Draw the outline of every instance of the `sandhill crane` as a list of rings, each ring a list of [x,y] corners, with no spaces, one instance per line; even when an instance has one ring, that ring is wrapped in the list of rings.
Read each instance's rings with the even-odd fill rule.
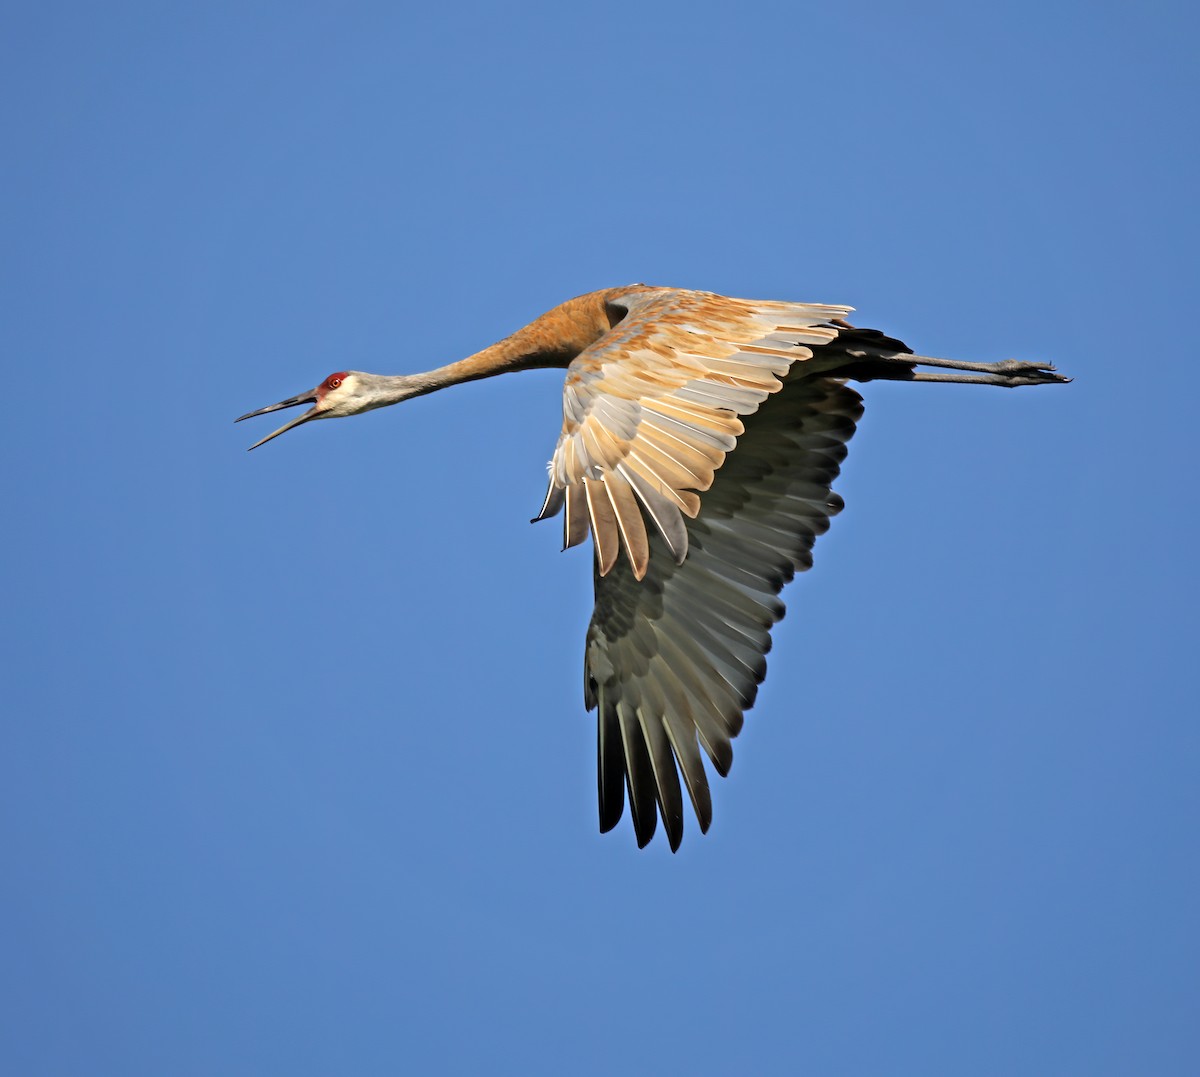
[[[315,389],[242,416],[236,421],[307,403],[314,406],[250,448],[311,420],[352,415],[483,377],[532,368],[566,368],[563,426],[549,467],[549,488],[537,521],[564,512],[564,549],[594,537],[596,606],[585,638],[584,705],[598,712],[599,829],[610,831],[622,817],[627,793],[638,847],[651,841],[660,815],[673,852],[681,843],[684,821],[681,776],[702,833],[712,822],[712,804],[701,748],[721,777],[731,769],[732,745],[765,673],[771,628],[785,613],[778,594],[796,571],[811,567],[811,546],[844,504],[831,488],[863,407],[847,379],[965,382],[1009,387],[1067,382],[1050,364],[1026,362],[971,363],[917,356],[898,340],[846,322],[850,307],[752,300],[640,284],[589,293],[560,305],[503,340],[461,361],[422,374],[386,376],[354,371],[332,373]]]

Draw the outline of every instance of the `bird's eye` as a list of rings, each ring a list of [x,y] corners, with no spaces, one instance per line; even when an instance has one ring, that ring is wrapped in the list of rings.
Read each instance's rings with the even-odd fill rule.
[[[329,389],[336,389],[342,384],[342,380],[339,378],[330,378],[327,384]]]

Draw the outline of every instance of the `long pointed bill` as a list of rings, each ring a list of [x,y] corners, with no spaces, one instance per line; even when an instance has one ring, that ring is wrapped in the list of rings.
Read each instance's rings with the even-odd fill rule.
[[[308,392],[266,407],[241,415],[235,422],[276,411],[308,403],[316,403],[317,393],[315,389]],[[262,445],[283,433],[319,416],[315,406],[284,425],[249,447],[249,451]]]

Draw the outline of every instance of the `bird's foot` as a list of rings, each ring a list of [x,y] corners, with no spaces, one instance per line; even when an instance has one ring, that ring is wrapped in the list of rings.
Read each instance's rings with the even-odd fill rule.
[[[1020,386],[1053,383],[1068,383],[1073,380],[1057,373],[1053,364],[1028,362],[1019,360],[1007,360],[992,364],[994,372],[1004,378],[1004,383],[1015,387]]]

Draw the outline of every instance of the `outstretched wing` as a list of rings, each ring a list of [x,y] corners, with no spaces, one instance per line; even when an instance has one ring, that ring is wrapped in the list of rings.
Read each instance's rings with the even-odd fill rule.
[[[848,307],[733,299],[709,293],[637,286],[612,293],[607,301],[615,326],[570,362],[564,388],[564,424],[550,467],[550,488],[539,519],[565,508],[564,545],[574,546],[593,533],[600,576],[611,572],[623,544],[636,580],[646,575],[650,556],[650,533],[657,532],[673,559],[682,562],[688,550],[689,532],[683,517],[696,518],[702,492],[707,490],[744,428],[740,417],[753,414],[767,397],[778,391],[793,362],[812,359],[812,348],[834,340],[839,330],[828,322],[848,312]]]
[[[713,809],[700,747],[723,777],[732,763],[732,744],[765,674],[771,626],[785,614],[778,593],[797,571],[810,567],[813,542],[843,505],[830,488],[862,410],[860,395],[832,377],[798,378],[765,404],[751,420],[705,496],[703,512],[686,523],[689,552],[682,564],[667,555],[667,538],[652,530],[646,542],[651,551],[644,580],[624,559],[605,575],[597,565],[595,610],[586,638],[585,705],[597,709],[600,830],[613,828],[622,816],[626,790],[639,847],[652,839],[660,812],[673,851],[681,842],[683,826],[682,776],[702,832],[709,826]]]

